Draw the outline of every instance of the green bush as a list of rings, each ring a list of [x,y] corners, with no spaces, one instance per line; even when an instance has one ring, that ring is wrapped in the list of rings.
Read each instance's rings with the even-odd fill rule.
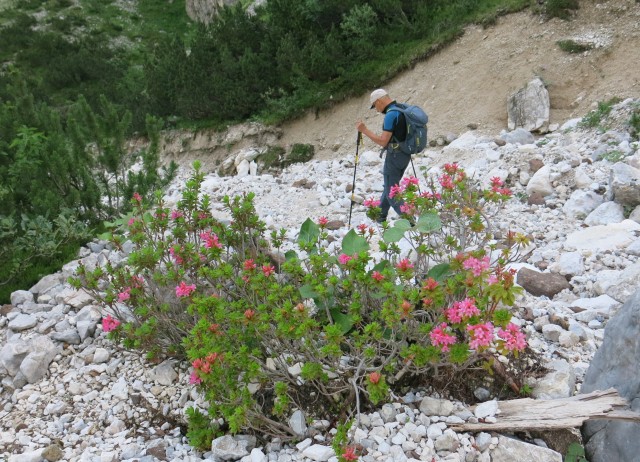
[[[60,269],[63,264],[75,257],[80,246],[88,240],[90,235],[89,230],[84,223],[78,222],[74,214],[69,210],[64,210],[59,216],[52,220],[40,215],[32,219],[24,215],[17,219],[13,216],[0,216],[0,303],[8,303],[12,291],[28,288],[35,284],[43,277]]]
[[[544,4],[544,9],[545,13],[548,18],[557,18],[567,20],[571,18],[571,12],[579,8],[579,4],[578,0],[546,0]]]
[[[407,219],[377,230],[364,224],[346,233],[335,253],[327,249],[326,217],[303,222],[296,247],[284,249],[284,231],[267,233],[253,206],[253,194],[222,200],[232,219],[228,225],[211,218],[209,197],[201,194],[202,173],[197,165],[175,209],[168,209],[158,194],[151,209],[138,197],[134,198],[135,212],[121,220],[112,240],[118,249],[127,238],[135,245],[125,264],[95,269],[80,267],[73,285],[89,289],[104,305],[109,335],[129,348],[140,348],[152,356],[169,355],[190,359],[193,369],[190,380],[206,395],[209,417],[224,420],[220,431],[237,432],[248,429],[286,438],[295,437],[285,422],[293,409],[303,409],[310,418],[327,418],[348,414],[389,399],[389,391],[408,377],[428,377],[437,370],[459,370],[483,364],[490,370],[499,355],[515,355],[526,346],[524,336],[510,320],[516,290],[513,272],[504,268],[527,239],[509,232],[501,240],[492,234],[489,218],[499,212],[501,202],[511,197],[498,178],[487,191],[478,189],[455,164],[445,166],[445,173],[429,182],[429,190],[419,195],[416,178],[408,178],[393,193],[405,200],[404,212],[415,220],[413,228]],[[412,245],[411,259],[401,254],[398,242],[404,239]],[[375,199],[366,201],[371,218],[380,212]],[[376,261],[370,251],[375,240],[384,256]],[[515,394],[522,386],[513,382]],[[193,431],[200,434],[201,421]]]
[[[561,40],[556,42],[560,49],[568,53],[575,54],[582,53],[586,51],[590,50],[594,47],[588,44],[582,44],[570,39],[568,40]]]
[[[287,166],[294,163],[301,163],[309,161],[313,158],[315,151],[314,145],[310,144],[303,144],[297,143],[293,144],[289,153],[285,158],[283,162],[283,166]]]
[[[619,98],[613,98],[605,102],[598,102],[598,106],[596,110],[593,110],[583,117],[578,126],[589,128],[593,128],[597,127],[601,125],[602,121],[608,117],[614,105],[621,101]]]

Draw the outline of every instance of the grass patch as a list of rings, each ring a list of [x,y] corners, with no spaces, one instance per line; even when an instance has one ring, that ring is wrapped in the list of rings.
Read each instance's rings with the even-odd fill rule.
[[[546,0],[544,5],[544,9],[545,15],[549,18],[558,18],[564,20],[569,20],[571,17],[573,11],[579,9],[579,4],[578,0]]]
[[[613,105],[617,104],[621,100],[618,98],[613,98],[605,102],[599,102],[597,109],[591,111],[581,119],[579,126],[587,128],[594,128],[600,126],[602,122],[610,113],[612,109]]]
[[[556,42],[560,49],[568,53],[574,54],[578,54],[593,49],[593,46],[589,44],[582,44],[570,39],[565,40],[561,40]]]

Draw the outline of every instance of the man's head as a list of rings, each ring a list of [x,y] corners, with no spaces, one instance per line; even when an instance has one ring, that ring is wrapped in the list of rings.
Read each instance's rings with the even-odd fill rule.
[[[386,107],[391,101],[391,99],[388,94],[386,90],[382,89],[376,89],[371,93],[370,97],[371,109],[375,109],[380,111]],[[379,104],[382,108],[377,108]]]

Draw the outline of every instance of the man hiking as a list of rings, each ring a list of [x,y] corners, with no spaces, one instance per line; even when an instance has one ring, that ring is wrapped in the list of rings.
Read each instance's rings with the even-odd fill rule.
[[[390,188],[400,182],[411,159],[411,155],[405,153],[399,149],[398,143],[405,141],[407,130],[405,115],[398,109],[396,101],[391,99],[385,89],[375,89],[370,96],[371,108],[385,115],[382,128],[382,133],[378,135],[370,130],[362,121],[358,121],[356,125],[357,130],[382,147],[386,154],[383,170],[383,190],[380,201],[381,213],[377,220],[378,224],[386,221],[390,206],[394,209],[398,215],[402,215],[401,207],[403,202],[389,197]]]

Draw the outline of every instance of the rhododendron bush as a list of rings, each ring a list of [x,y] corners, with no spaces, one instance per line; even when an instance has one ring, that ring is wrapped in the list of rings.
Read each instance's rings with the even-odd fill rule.
[[[516,355],[526,347],[526,339],[508,310],[515,302],[514,274],[506,266],[528,242],[523,236],[493,230],[491,220],[511,194],[496,177],[486,191],[477,187],[456,164],[445,165],[441,175],[426,181],[427,188],[421,192],[417,178],[406,178],[391,193],[403,202],[405,218],[385,227],[363,224],[344,233],[339,245],[330,246],[326,217],[305,220],[300,229],[297,245],[284,245],[285,230],[268,232],[255,212],[252,195],[222,199],[232,221],[223,223],[210,216],[210,199],[200,191],[203,177],[197,165],[175,209],[169,209],[159,196],[148,207],[140,197],[134,197],[135,214],[124,218],[111,239],[118,249],[129,239],[134,247],[124,264],[79,270],[76,284],[92,291],[105,304],[106,328],[113,339],[157,355],[176,355],[190,361],[190,382],[203,392],[209,406],[208,415],[232,432],[249,429],[282,437],[295,437],[286,422],[296,408],[315,418],[354,415],[363,405],[382,403],[403,377],[422,376],[426,384],[434,370],[493,364],[500,355]],[[379,202],[369,198],[365,203],[369,218],[377,218]],[[343,456],[347,460],[354,455],[348,451]]]

